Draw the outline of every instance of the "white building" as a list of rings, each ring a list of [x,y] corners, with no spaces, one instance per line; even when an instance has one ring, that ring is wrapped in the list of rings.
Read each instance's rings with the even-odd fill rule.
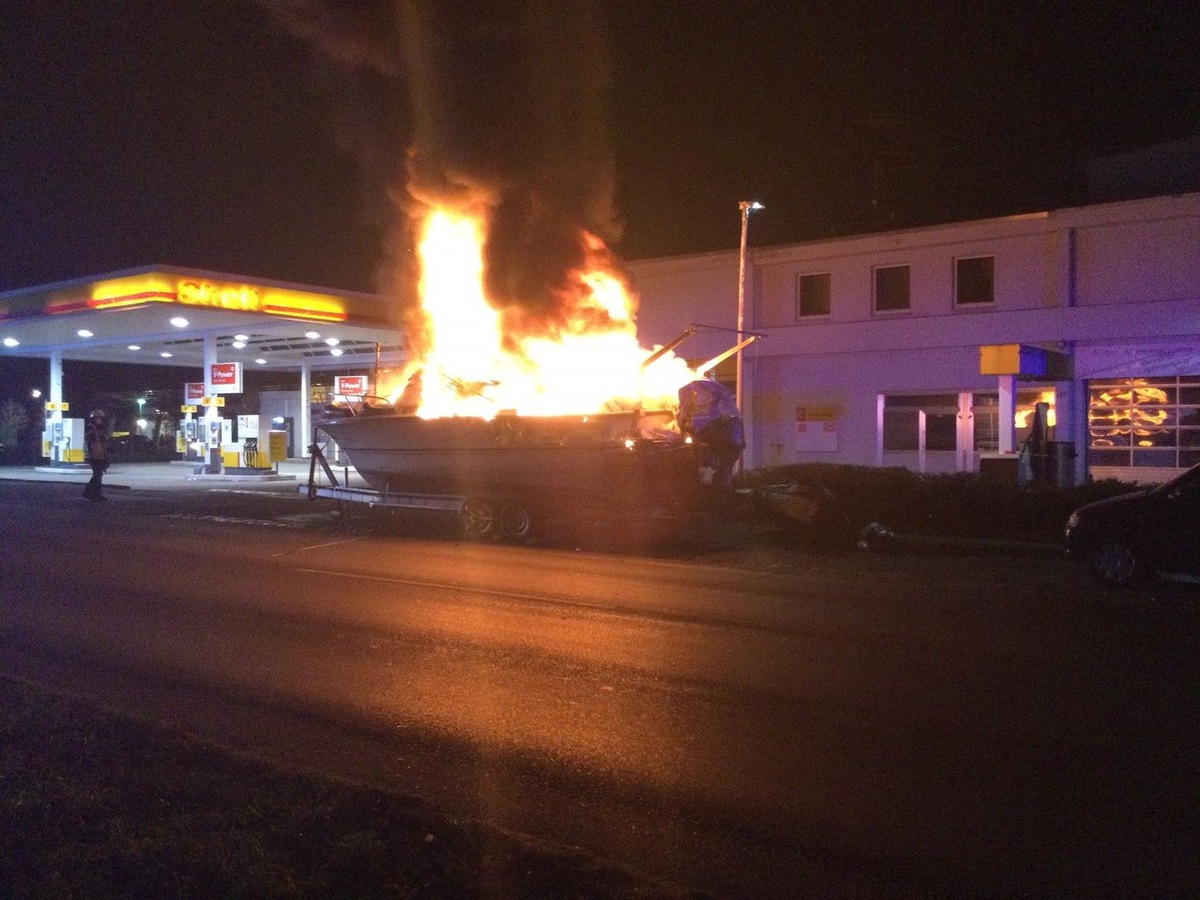
[[[765,248],[753,248],[753,219],[745,289],[745,329],[762,334],[745,356],[746,468],[815,461],[902,466],[928,472],[978,471],[982,461],[1019,450],[1036,401],[1046,402],[1060,464],[1075,475],[1156,482],[1200,461],[1200,194],[1187,194]],[[697,362],[733,344],[737,301],[738,253],[728,252],[632,262],[627,266],[641,301],[639,326],[643,342],[666,342],[692,323],[710,326],[680,349]],[[1011,408],[1013,429],[1002,428]],[[1005,368],[1019,357],[1023,368]]]

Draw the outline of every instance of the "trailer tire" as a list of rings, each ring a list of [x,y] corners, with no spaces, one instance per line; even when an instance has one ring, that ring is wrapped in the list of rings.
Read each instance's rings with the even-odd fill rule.
[[[460,513],[463,536],[469,540],[485,540],[494,537],[497,531],[498,524],[495,506],[490,500],[484,498],[468,497],[464,502]]]
[[[501,534],[505,540],[520,542],[527,540],[533,532],[534,518],[531,508],[523,501],[510,501],[502,508],[500,518],[500,528]]]

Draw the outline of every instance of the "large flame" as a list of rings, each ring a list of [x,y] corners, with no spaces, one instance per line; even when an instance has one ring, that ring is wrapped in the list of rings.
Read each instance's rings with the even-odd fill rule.
[[[641,347],[636,339],[635,301],[600,238],[584,234],[587,260],[582,270],[568,273],[562,299],[567,314],[553,322],[533,319],[521,310],[498,310],[487,300],[483,256],[486,218],[441,207],[431,209],[424,219],[418,248],[421,272],[418,290],[425,319],[427,349],[408,369],[420,367],[420,396],[416,410],[421,417],[474,416],[489,418],[504,410],[523,415],[579,415],[627,409],[671,409],[677,402],[677,389],[697,377],[684,360],[669,353],[644,367],[651,351]]]

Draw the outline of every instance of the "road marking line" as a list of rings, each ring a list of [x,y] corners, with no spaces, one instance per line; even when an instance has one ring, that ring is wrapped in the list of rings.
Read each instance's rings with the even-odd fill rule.
[[[296,568],[298,572],[327,576],[376,581],[403,585],[444,590],[461,591],[492,596],[548,603],[561,603],[577,605],[593,606],[562,598],[549,597],[544,595],[532,595],[445,582],[423,581],[386,576],[307,568]],[[600,609],[609,609],[606,607],[594,607]]]
[[[296,552],[302,552],[362,541],[364,537],[359,537],[351,538],[298,548],[295,550],[289,550],[271,555],[275,557],[289,555]],[[312,570],[300,569],[300,571],[319,571],[317,570]],[[335,573],[324,573],[327,574],[337,574]]]

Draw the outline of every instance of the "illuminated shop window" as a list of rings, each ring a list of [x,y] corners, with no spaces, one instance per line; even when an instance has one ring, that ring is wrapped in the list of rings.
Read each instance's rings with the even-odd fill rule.
[[[972,395],[972,410],[974,426],[974,450],[981,452],[996,452],[999,448],[999,395],[995,392],[981,392]],[[1031,434],[1033,417],[1037,402],[1046,403],[1048,407],[1046,427],[1052,429],[1056,423],[1054,389],[1030,388],[1018,391],[1014,400],[1014,446],[1018,449]],[[1052,431],[1048,439],[1054,439]]]
[[[1184,468],[1200,463],[1200,375],[1190,376],[1126,379],[1088,382],[1089,464],[1093,466]]]

